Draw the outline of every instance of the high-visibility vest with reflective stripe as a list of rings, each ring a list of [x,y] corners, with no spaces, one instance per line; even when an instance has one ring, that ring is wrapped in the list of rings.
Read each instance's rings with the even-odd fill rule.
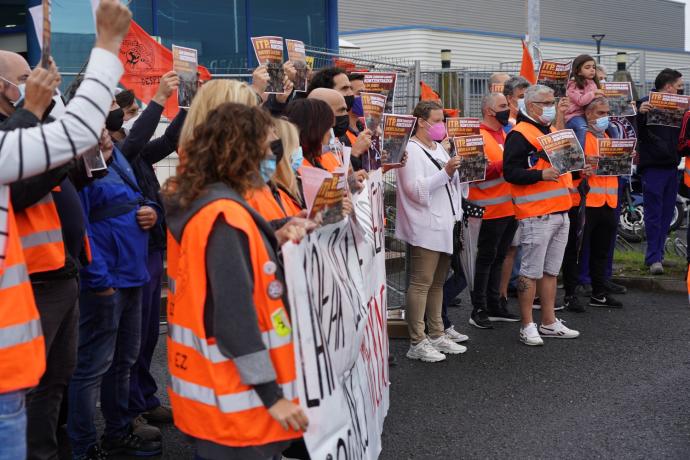
[[[542,181],[529,185],[521,185],[511,184],[511,188],[516,218],[522,219],[550,214],[569,210],[572,204],[570,190],[573,186],[571,173],[561,174],[557,182],[549,181]],[[537,138],[544,135],[537,127],[530,123],[520,122],[511,130],[521,133],[530,144],[539,152],[543,150]],[[536,164],[530,170],[542,170],[550,168],[551,164],[543,158],[539,158]],[[552,126],[551,131],[556,131]]]
[[[58,270],[66,264],[66,257],[62,234],[61,224],[51,192],[39,201],[16,214],[16,220],[20,238],[25,257],[27,267],[30,274]]]
[[[572,207],[577,207],[580,205],[581,201],[581,197],[579,191],[577,187],[579,186],[582,181],[582,177],[577,179],[573,179],[573,184],[571,188],[569,189],[572,203]]]
[[[174,297],[168,309],[169,334],[167,339],[169,367],[171,375],[169,392],[176,426],[183,432],[193,437],[229,446],[253,446],[299,438],[303,433],[292,430],[285,430],[271,416],[252,387],[243,383],[234,361],[221,353],[213,336],[207,334],[204,322],[204,310],[207,292],[206,257],[206,245],[216,219],[223,218],[227,223],[247,235],[253,278],[253,298],[259,327],[277,377],[277,383],[282,387],[285,398],[297,403],[296,373],[290,321],[280,293],[276,289],[276,262],[272,260],[261,233],[249,212],[241,204],[229,199],[219,199],[204,206],[186,223],[178,246],[174,248]],[[214,328],[224,327],[220,324]]]
[[[483,218],[484,220],[501,218],[515,215],[512,201],[511,188],[501,175],[500,177],[484,181],[471,183],[469,186],[469,194],[468,198],[472,203],[485,208]],[[503,145],[499,144],[493,136],[487,130],[480,130],[484,140],[484,150],[490,162],[499,162],[503,161]],[[505,139],[505,133],[501,130],[504,141]]]
[[[588,180],[590,188],[586,200],[586,206],[594,208],[601,207],[605,205],[615,209],[618,204],[618,176],[601,176],[593,175]],[[598,140],[592,133],[588,132],[586,134],[584,150],[585,154],[594,156],[599,154],[598,149]]]
[[[686,157],[685,159],[684,178],[684,184],[688,187],[690,187],[690,157]]]
[[[35,304],[33,292],[20,241],[14,213],[10,204],[8,215],[8,229],[7,246],[4,266],[0,270],[0,394],[33,387],[37,385],[45,369],[45,347],[39,314]]]

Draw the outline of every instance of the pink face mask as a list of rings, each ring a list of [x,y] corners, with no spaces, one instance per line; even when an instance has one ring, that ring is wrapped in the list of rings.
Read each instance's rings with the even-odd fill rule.
[[[432,140],[439,142],[445,139],[447,133],[445,125],[443,122],[438,122],[434,124],[429,124],[431,123],[425,122],[429,125],[428,132],[429,135]]]

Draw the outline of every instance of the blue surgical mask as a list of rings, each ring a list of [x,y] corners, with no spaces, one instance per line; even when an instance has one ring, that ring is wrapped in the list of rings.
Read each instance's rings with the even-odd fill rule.
[[[546,125],[550,125],[554,120],[556,116],[556,110],[555,106],[550,106],[552,107],[544,107],[543,110],[542,114],[539,118],[542,123]]]
[[[302,166],[303,160],[303,151],[301,146],[297,146],[299,147],[292,153],[291,158],[291,166],[293,170],[293,171],[297,172],[298,169]]]
[[[519,100],[518,98],[517,104],[519,111],[523,113],[524,114],[526,114],[526,107],[524,98],[520,98]]]
[[[356,96],[354,100],[354,102],[351,111],[355,116],[360,117],[360,118],[364,116],[362,101],[361,96]]]
[[[268,183],[273,176],[276,170],[276,159],[274,157],[263,159],[260,165],[260,173],[262,178],[265,183]]]
[[[603,116],[605,117],[598,118],[595,123],[597,123],[595,125],[596,129],[600,132],[604,132],[609,126],[609,117],[607,116]]]

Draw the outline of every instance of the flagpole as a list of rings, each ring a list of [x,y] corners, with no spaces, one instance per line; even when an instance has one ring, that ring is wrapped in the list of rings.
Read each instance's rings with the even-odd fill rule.
[[[535,69],[539,69],[540,62],[537,62],[536,56],[540,54],[538,51],[540,46],[540,0],[527,0],[527,40],[532,57],[535,65]]]

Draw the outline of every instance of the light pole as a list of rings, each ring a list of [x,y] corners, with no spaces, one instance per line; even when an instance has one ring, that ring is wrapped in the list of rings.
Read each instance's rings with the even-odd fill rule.
[[[597,62],[600,63],[601,43],[605,37],[607,35],[603,34],[593,34],[592,37],[595,41],[596,42],[597,54]]]

